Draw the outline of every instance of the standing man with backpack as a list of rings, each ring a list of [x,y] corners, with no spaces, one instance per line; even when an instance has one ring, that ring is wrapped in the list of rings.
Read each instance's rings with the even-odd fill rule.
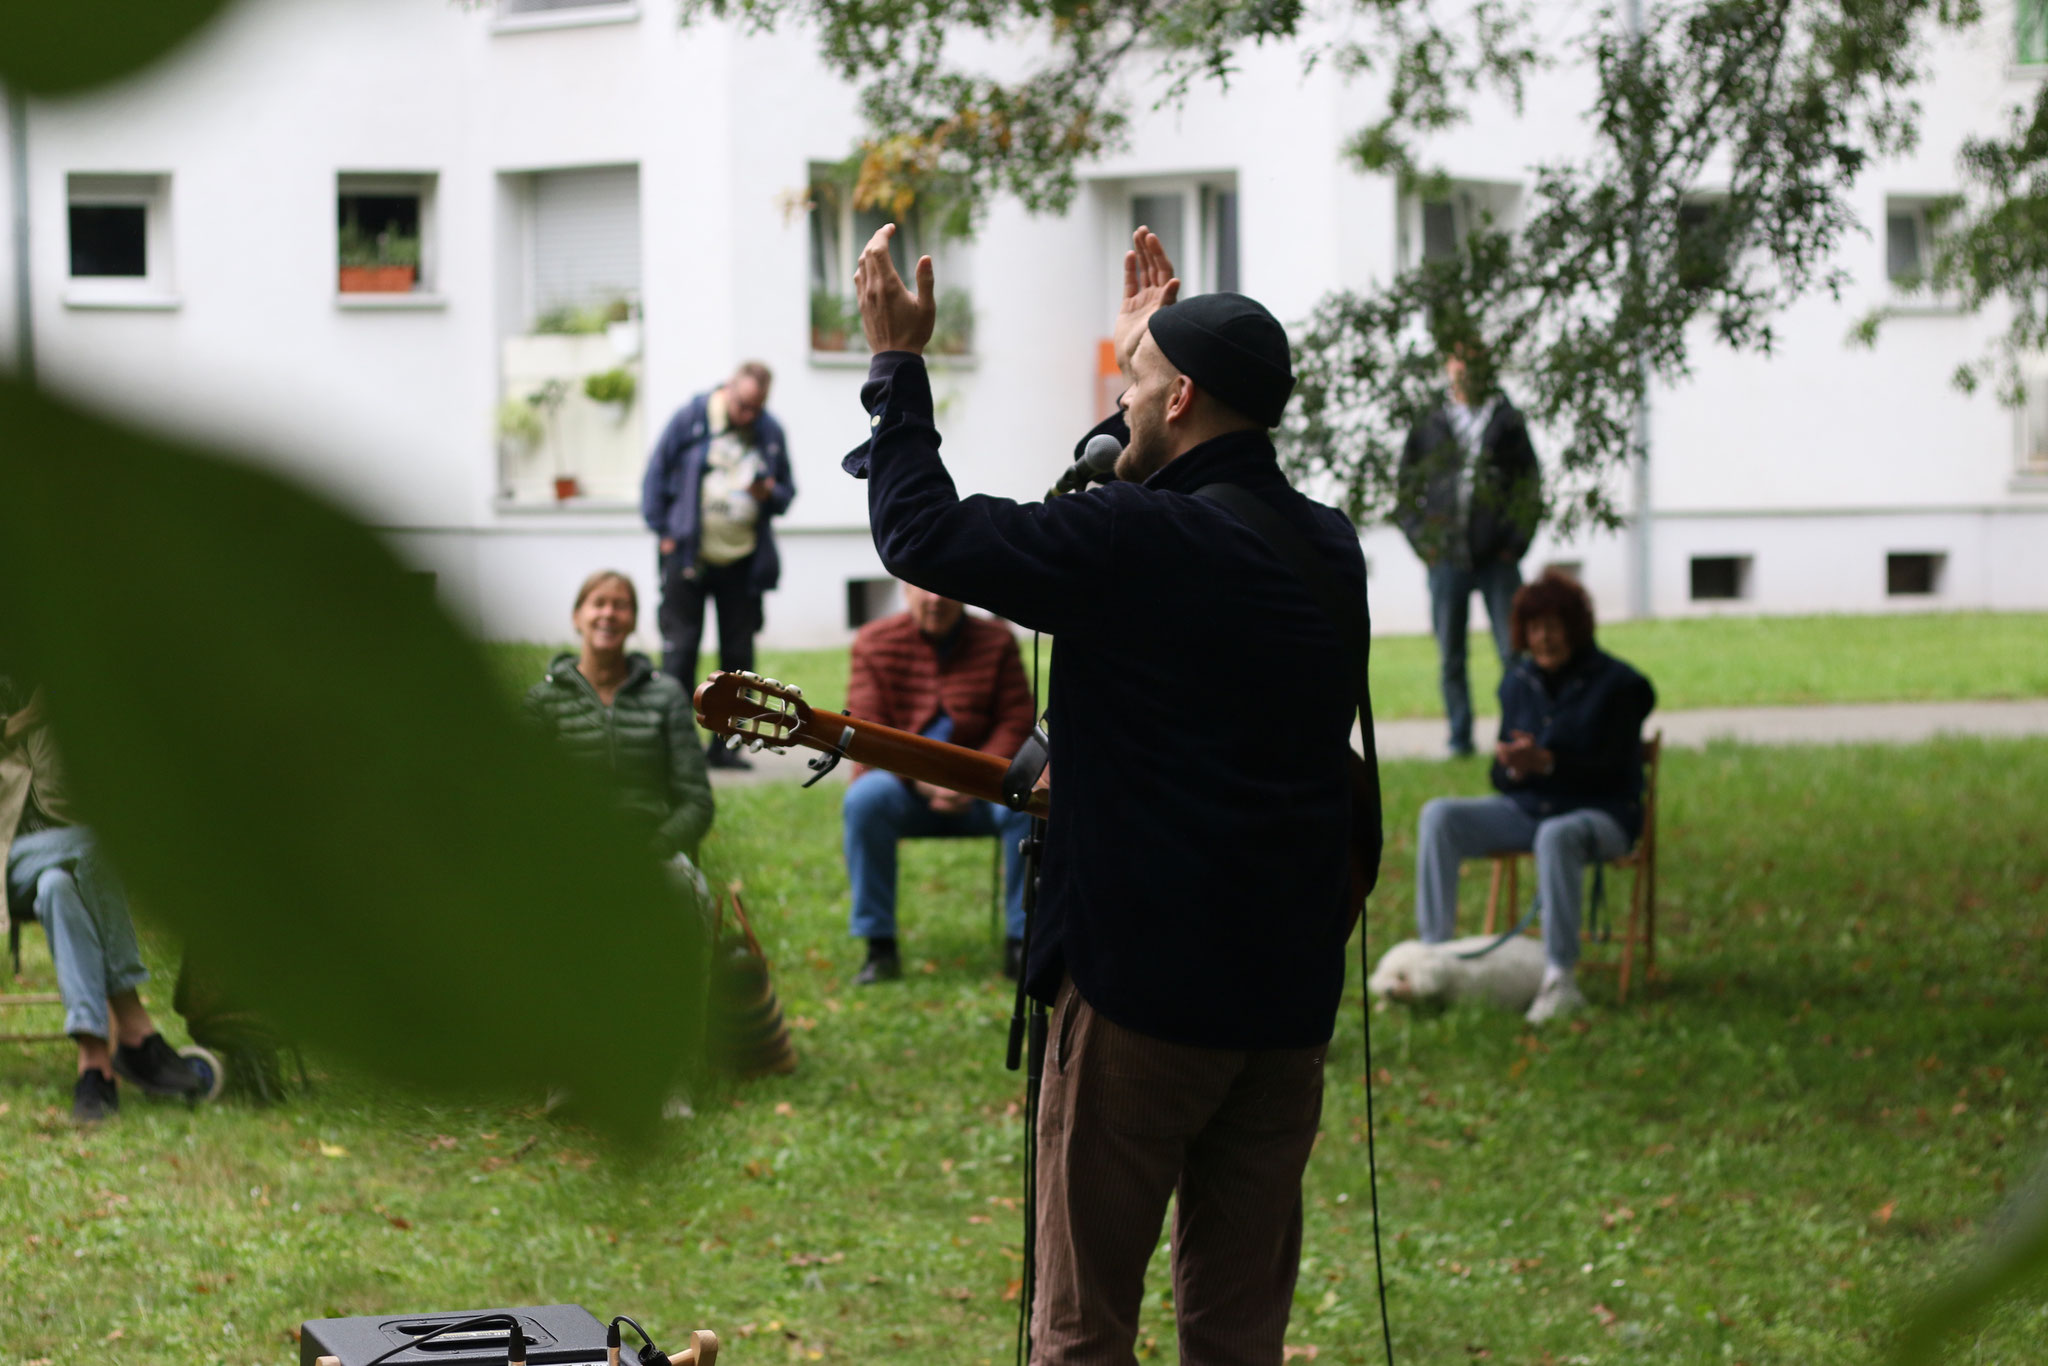
[[[1541,513],[1540,470],[1523,415],[1500,390],[1487,348],[1474,339],[1448,341],[1442,351],[1448,390],[1443,404],[1414,424],[1398,466],[1395,520],[1428,571],[1432,628],[1440,655],[1440,685],[1449,726],[1448,749],[1454,759],[1475,753],[1467,660],[1470,602],[1475,591],[1482,598],[1503,670],[1510,662],[1509,622],[1514,595],[1522,581],[1518,564],[1528,549]]]

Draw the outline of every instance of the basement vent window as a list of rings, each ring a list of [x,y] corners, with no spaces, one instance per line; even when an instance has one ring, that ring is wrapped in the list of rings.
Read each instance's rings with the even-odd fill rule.
[[[1939,593],[1946,561],[1945,553],[1929,552],[1891,552],[1886,556],[1886,591],[1888,597],[1934,596]]]
[[[68,308],[169,308],[177,306],[172,290],[169,212],[169,176],[72,173],[66,179],[67,279],[62,300]]]
[[[870,622],[891,614],[901,608],[899,586],[896,580],[889,578],[848,580],[846,584],[847,626],[849,630],[855,630]]]
[[[1742,600],[1748,598],[1752,558],[1748,556],[1708,556],[1692,558],[1690,562],[1690,596],[1693,601],[1725,601]]]

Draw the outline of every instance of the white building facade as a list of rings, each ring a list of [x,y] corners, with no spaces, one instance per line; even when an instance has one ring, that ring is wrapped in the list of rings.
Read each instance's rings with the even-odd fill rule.
[[[31,324],[39,376],[53,390],[229,448],[325,492],[378,526],[472,629],[489,638],[564,639],[573,585],[598,566],[629,570],[652,603],[655,549],[636,506],[645,455],[671,411],[751,358],[774,369],[771,405],[789,434],[799,495],[777,527],[785,570],[762,633],[767,645],[832,645],[890,600],[865,524],[865,487],[840,473],[839,458],[863,437],[864,350],[843,311],[852,253],[880,216],[854,210],[834,177],[859,131],[852,92],[821,68],[805,31],[750,37],[716,25],[682,29],[667,1],[245,0],[189,46],[137,79],[80,98],[29,102],[25,132]],[[2001,322],[1924,304],[1891,321],[1875,351],[1849,348],[1846,334],[1925,250],[1921,204],[1955,187],[1954,149],[2048,76],[2026,24],[1995,1],[1985,26],[1940,48],[1919,153],[1868,173],[1856,205],[1871,234],[1844,247],[1852,289],[1793,309],[1770,360],[1701,348],[1693,381],[1655,397],[1647,522],[1652,613],[2048,609],[2048,369],[2023,414],[1949,386],[1955,365],[1984,355]],[[1583,91],[1538,89],[1521,119],[1488,109],[1438,145],[1458,190],[1435,207],[1400,203],[1390,182],[1352,171],[1339,149],[1375,111],[1375,93],[1277,48],[1249,54],[1228,95],[1201,89],[1183,109],[1141,116],[1129,152],[1091,168],[1071,213],[1050,219],[999,203],[970,243],[938,246],[941,294],[955,297],[932,368],[949,463],[962,490],[1038,497],[1116,392],[1101,372],[1124,244],[1135,221],[1159,226],[1192,288],[1238,288],[1297,321],[1330,289],[1371,285],[1484,206],[1511,215],[1534,164],[1577,135]],[[1625,535],[1539,538],[1530,562],[1576,565],[1607,616],[1623,616],[1635,581]],[[1379,630],[1426,630],[1424,575],[1397,533],[1365,530]],[[0,318],[17,315],[11,271],[0,284]]]

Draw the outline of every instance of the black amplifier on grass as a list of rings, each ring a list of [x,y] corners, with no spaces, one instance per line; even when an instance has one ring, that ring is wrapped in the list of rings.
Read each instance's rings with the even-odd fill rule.
[[[427,1335],[450,1324],[494,1314],[514,1316],[520,1324],[531,1366],[602,1363],[606,1360],[605,1325],[580,1306],[563,1304],[550,1306],[320,1319],[301,1324],[301,1366],[317,1366],[323,1357],[338,1360],[341,1366],[367,1366],[375,1360],[390,1366],[503,1366],[509,1332],[503,1321],[445,1332],[427,1341]]]

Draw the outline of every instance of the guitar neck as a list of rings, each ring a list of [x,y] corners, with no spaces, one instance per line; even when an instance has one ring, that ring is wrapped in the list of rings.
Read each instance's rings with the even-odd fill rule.
[[[819,710],[812,713],[809,724],[792,737],[802,744],[826,752],[840,751],[853,762],[1003,805],[1002,782],[1008,771],[1009,762],[992,755],[843,714]],[[1050,806],[1046,788],[1036,790],[1027,809],[1034,815],[1045,817]]]

